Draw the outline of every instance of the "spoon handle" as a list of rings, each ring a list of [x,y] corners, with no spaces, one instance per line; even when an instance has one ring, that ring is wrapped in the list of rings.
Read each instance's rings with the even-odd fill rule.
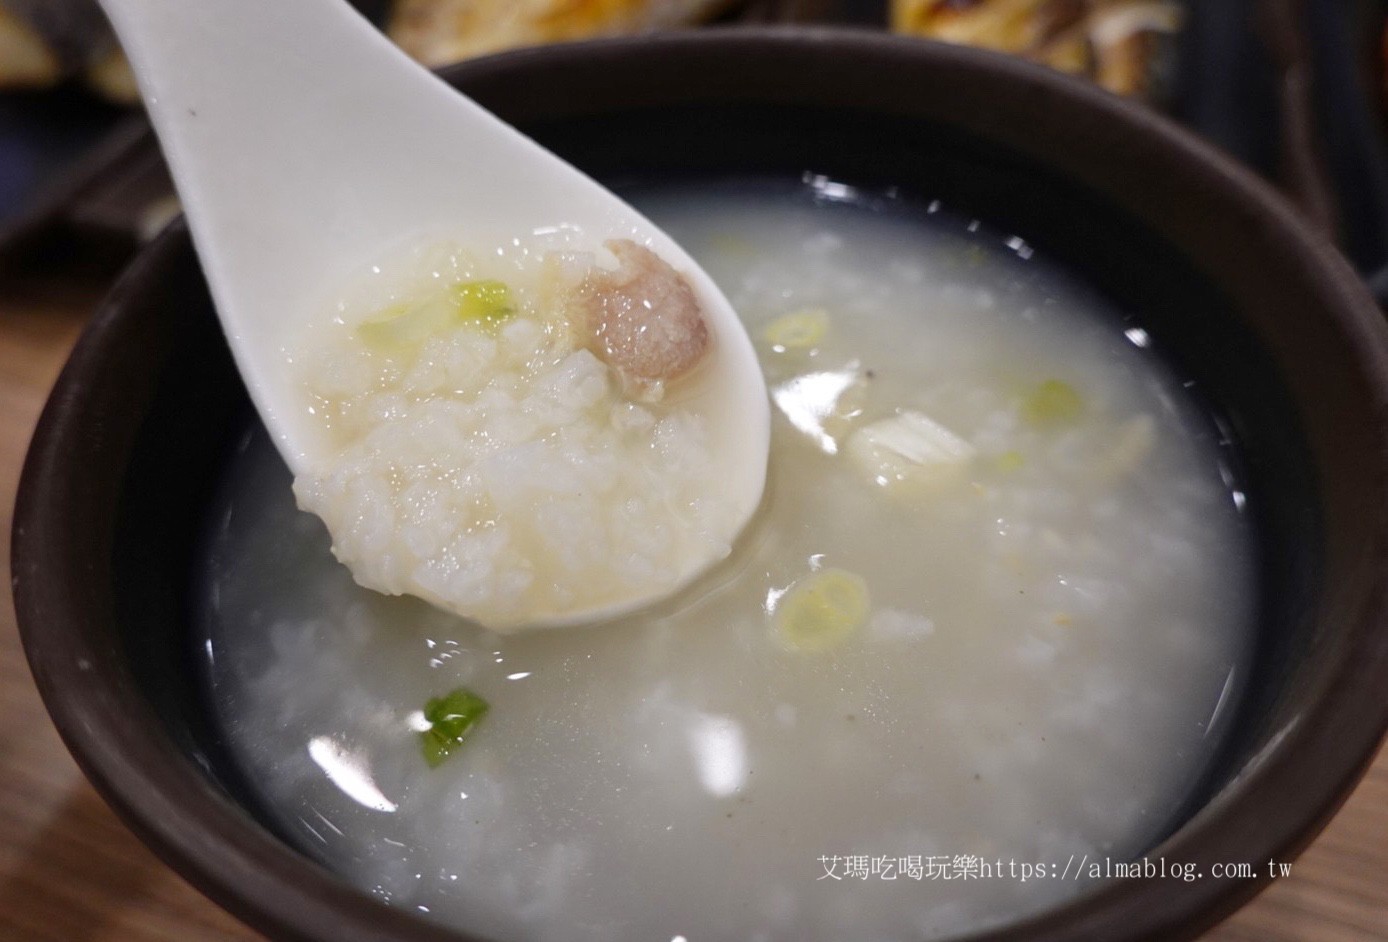
[[[218,254],[257,260],[273,241],[275,250],[315,263],[325,246],[338,253],[353,246],[352,233],[408,232],[437,219],[492,210],[514,216],[516,193],[498,193],[494,180],[513,181],[525,172],[526,161],[542,161],[550,173],[557,159],[416,64],[342,0],[100,0],[126,48],[197,237],[216,235]],[[440,179],[457,181],[450,193],[437,190]]]
[[[218,312],[249,389],[292,467],[303,457],[309,425],[284,412],[283,330],[305,308],[322,308],[325,290],[393,246],[429,232],[467,229],[485,239],[578,220],[608,234],[629,231],[645,222],[624,203],[408,58],[343,0],[101,0],[132,64],[177,187]],[[573,218],[555,219],[555,207]]]

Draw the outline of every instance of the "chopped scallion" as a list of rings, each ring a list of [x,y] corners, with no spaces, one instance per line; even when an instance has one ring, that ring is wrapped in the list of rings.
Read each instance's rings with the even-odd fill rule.
[[[1022,453],[1016,450],[1010,450],[999,454],[996,458],[996,469],[1007,474],[1013,472],[1020,470],[1025,464],[1025,458]]]
[[[868,618],[870,606],[867,584],[861,576],[845,570],[831,568],[809,575],[792,585],[775,605],[774,622],[781,640],[792,649],[810,652],[834,647],[862,628]]]
[[[1035,425],[1053,425],[1071,422],[1080,416],[1084,408],[1083,398],[1073,386],[1058,379],[1049,379],[1042,382],[1028,393],[1022,403],[1022,415],[1025,420]]]
[[[457,327],[468,326],[489,329],[497,327],[516,313],[507,284],[496,280],[479,280],[455,283],[444,293],[434,294],[422,302],[391,305],[357,326],[363,340],[377,347],[406,348],[421,344],[432,336]]]
[[[423,709],[424,718],[430,725],[420,733],[421,749],[430,767],[436,767],[446,760],[489,710],[489,704],[479,696],[466,688],[460,687],[443,696],[430,699]]]
[[[765,328],[763,335],[766,341],[779,352],[790,350],[805,350],[813,348],[823,340],[828,332],[830,319],[829,313],[822,308],[804,308],[778,317]]]
[[[479,326],[491,327],[499,325],[515,314],[508,286],[501,281],[488,279],[459,283],[452,286],[451,293],[457,315],[463,322]]]

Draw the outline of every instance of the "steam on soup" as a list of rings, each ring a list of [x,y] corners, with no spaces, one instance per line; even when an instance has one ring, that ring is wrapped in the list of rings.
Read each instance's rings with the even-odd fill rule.
[[[692,252],[722,285],[758,341],[775,411],[768,503],[725,563],[658,611],[591,629],[501,636],[419,603],[362,590],[332,558],[320,523],[295,509],[287,475],[262,434],[251,437],[227,484],[206,570],[210,689],[234,754],[282,831],[356,885],[388,902],[488,937],[527,939],[898,939],[948,935],[1032,913],[1086,887],[1088,877],[1053,878],[1068,861],[1137,855],[1168,826],[1219,742],[1222,710],[1236,699],[1248,645],[1253,576],[1249,532],[1211,421],[1153,357],[1144,330],[1034,255],[1030,247],[965,219],[762,183],[679,186],[637,194],[638,204]],[[1022,879],[1010,863],[1040,865],[1052,879]]]

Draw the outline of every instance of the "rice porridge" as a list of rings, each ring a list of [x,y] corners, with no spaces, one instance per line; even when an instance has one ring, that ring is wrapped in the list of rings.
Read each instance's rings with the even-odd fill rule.
[[[716,473],[703,415],[680,402],[711,342],[693,291],[681,276],[644,247],[621,239],[607,244],[617,266],[603,269],[591,253],[568,252],[538,240],[513,239],[491,254],[449,244],[430,244],[378,266],[331,311],[307,324],[289,348],[306,409],[331,446],[294,481],[300,505],[323,519],[333,537],[333,551],[364,586],[389,594],[412,594],[498,630],[515,630],[567,614],[616,607],[631,595],[668,592],[728,554],[742,517],[709,483]]]
[[[894,940],[950,936],[1034,913],[1089,886],[1087,879],[912,879],[908,866],[932,859],[1064,865],[1073,856],[1130,858],[1161,837],[1218,745],[1228,705],[1237,701],[1250,645],[1255,565],[1246,507],[1221,459],[1214,423],[1154,357],[1142,327],[1054,268],[1022,241],[933,207],[824,198],[823,190],[747,181],[635,191],[634,202],[694,254],[726,291],[757,341],[775,409],[767,502],[726,561],[660,608],[606,626],[503,636],[416,601],[362,590],[333,558],[321,522],[296,510],[288,476],[262,432],[249,438],[228,479],[209,544],[204,621],[210,696],[234,756],[283,834],[357,886],[392,904],[489,938],[535,940]],[[390,442],[410,455],[421,443]]]

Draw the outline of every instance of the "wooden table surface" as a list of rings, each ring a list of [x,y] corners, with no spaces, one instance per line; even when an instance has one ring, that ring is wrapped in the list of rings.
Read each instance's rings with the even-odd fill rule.
[[[82,777],[51,726],[35,690],[19,644],[8,577],[0,590],[0,940],[7,942],[235,942],[259,938],[194,891],[129,834]],[[1332,824],[1294,864],[1291,873],[1206,937],[1206,942],[1368,942],[1388,939],[1388,751],[1384,751]],[[0,283],[0,538],[0,569],[9,574],[9,538],[14,494],[31,429],[69,348],[105,287],[105,274],[25,276]]]

